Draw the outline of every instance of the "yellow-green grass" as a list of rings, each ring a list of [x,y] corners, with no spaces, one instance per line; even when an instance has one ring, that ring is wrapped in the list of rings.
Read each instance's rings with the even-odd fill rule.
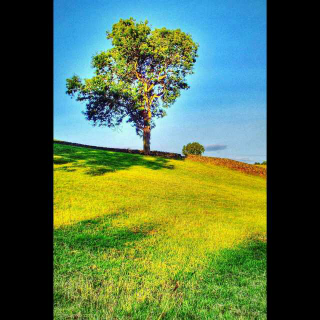
[[[249,291],[241,298],[236,294],[229,304],[222,302],[229,300],[217,297],[217,281],[210,286],[211,298],[207,291],[200,291],[207,286],[203,282],[206,274],[215,274],[218,258],[226,250],[248,253],[252,248],[253,239],[259,242],[260,250],[265,251],[266,217],[266,179],[249,175],[219,166],[185,160],[176,160],[68,146],[54,143],[54,215],[55,237],[55,319],[62,319],[76,316],[86,319],[204,319],[218,318],[251,319],[265,318],[265,268],[260,265],[259,274],[254,273],[243,277]],[[199,302],[202,306],[201,316],[197,317],[197,310],[191,311]],[[234,286],[226,285],[224,294],[230,296]],[[265,258],[251,261],[254,266]],[[257,283],[260,290],[256,293]]]

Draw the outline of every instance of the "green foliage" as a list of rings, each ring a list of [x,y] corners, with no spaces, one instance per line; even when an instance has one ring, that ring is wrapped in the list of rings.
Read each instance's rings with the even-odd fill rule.
[[[202,154],[205,150],[203,146],[197,142],[192,142],[194,143],[190,143],[185,146],[183,146],[182,152],[186,157],[188,154],[195,155],[202,155]]]
[[[260,163],[258,162],[253,163],[256,165],[267,165],[267,161],[264,161]]]
[[[145,126],[155,127],[154,118],[163,118],[166,114],[165,109],[171,106],[180,95],[180,91],[189,88],[186,79],[187,75],[193,74],[193,68],[197,56],[198,44],[194,43],[190,35],[183,32],[179,29],[171,30],[164,28],[152,30],[148,25],[148,21],[137,23],[132,18],[125,20],[121,19],[118,23],[114,24],[111,32],[107,32],[107,39],[111,39],[113,48],[99,53],[92,57],[92,66],[95,70],[95,77],[83,81],[76,75],[67,80],[67,93],[72,97],[77,93],[77,101],[86,101],[85,115],[87,120],[92,121],[94,125],[113,127],[117,126],[125,119],[136,128],[136,133],[141,137]]]

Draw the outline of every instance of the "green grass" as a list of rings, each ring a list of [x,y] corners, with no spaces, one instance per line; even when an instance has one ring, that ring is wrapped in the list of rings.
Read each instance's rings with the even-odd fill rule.
[[[256,319],[266,319],[265,276],[266,191],[266,180],[260,177],[248,175],[218,166],[185,160],[175,160],[67,146],[54,143],[54,150],[54,304],[55,319]]]

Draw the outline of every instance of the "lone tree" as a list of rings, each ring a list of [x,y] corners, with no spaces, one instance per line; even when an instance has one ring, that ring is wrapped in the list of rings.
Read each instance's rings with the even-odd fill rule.
[[[197,142],[192,142],[194,143],[190,143],[183,147],[182,153],[186,156],[189,154],[194,155],[200,155],[200,157],[205,150],[205,149],[202,145]]]
[[[143,149],[145,154],[150,154],[150,143],[151,129],[155,127],[154,118],[163,118],[166,114],[165,109],[171,106],[180,95],[180,90],[189,88],[186,80],[186,76],[194,73],[193,68],[197,56],[198,44],[194,43],[190,35],[183,32],[179,29],[171,30],[164,28],[152,30],[148,25],[148,21],[138,23],[132,18],[126,20],[122,19],[117,23],[113,25],[112,32],[107,32],[107,39],[112,39],[113,48],[96,54],[92,59],[92,66],[95,70],[95,75],[90,79],[82,80],[76,75],[67,80],[67,93],[72,97],[77,94],[76,101],[86,101],[86,110],[84,114],[87,120],[92,121],[93,125],[106,126],[113,128],[122,123],[124,119],[135,127],[137,135],[143,138]]]

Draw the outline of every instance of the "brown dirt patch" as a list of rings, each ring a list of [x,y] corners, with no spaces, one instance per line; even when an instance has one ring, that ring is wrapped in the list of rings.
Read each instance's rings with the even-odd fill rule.
[[[189,160],[199,162],[207,163],[215,165],[222,166],[235,170],[248,174],[252,175],[259,176],[266,178],[267,171],[266,168],[264,168],[254,165],[252,165],[237,161],[229,159],[223,158],[210,157],[202,156],[188,155],[186,159]]]

